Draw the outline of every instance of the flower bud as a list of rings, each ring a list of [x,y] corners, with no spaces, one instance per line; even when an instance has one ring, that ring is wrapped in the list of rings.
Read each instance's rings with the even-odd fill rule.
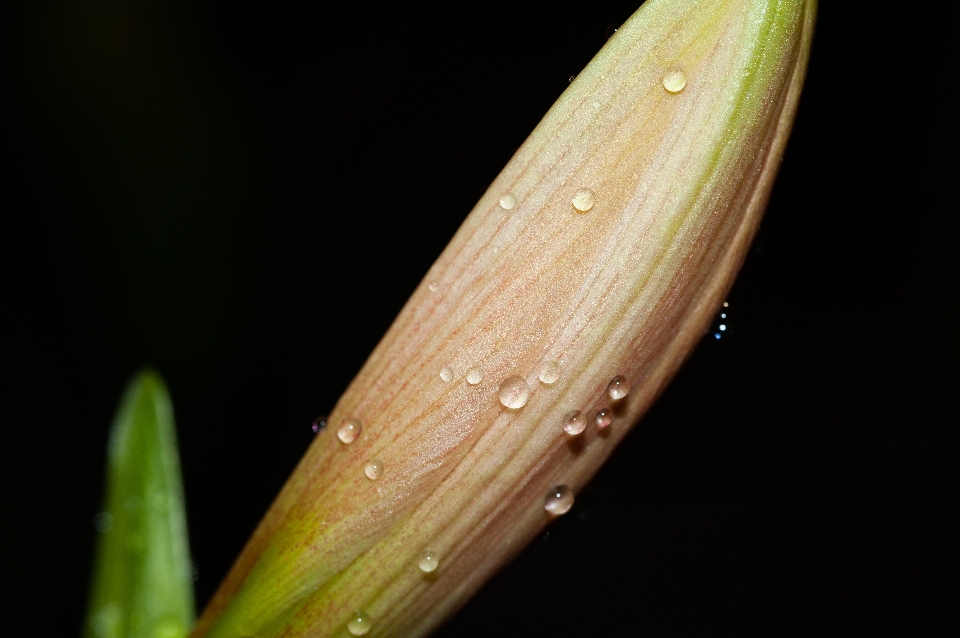
[[[759,223],[793,119],[805,71],[815,12],[813,0],[649,0],[625,23],[569,87],[485,193],[336,406],[326,431],[314,442],[261,523],[198,624],[194,638],[369,636],[420,636],[438,626],[553,519],[569,510],[574,498],[663,389],[701,337],[729,289]]]

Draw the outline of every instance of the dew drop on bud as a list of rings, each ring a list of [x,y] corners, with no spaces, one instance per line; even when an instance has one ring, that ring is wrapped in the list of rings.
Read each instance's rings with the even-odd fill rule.
[[[631,387],[629,381],[624,377],[617,374],[609,383],[607,387],[607,392],[611,399],[615,401],[622,399],[630,392]]]
[[[453,370],[448,366],[444,366],[441,370],[439,375],[442,381],[446,382],[450,382],[453,378]]]
[[[343,421],[337,431],[337,435],[340,441],[345,444],[349,444],[356,440],[362,429],[360,421],[355,419],[348,419]]]
[[[470,368],[467,372],[466,377],[467,382],[471,385],[475,385],[479,384],[482,380],[484,375],[482,370],[479,366],[475,366]]]
[[[572,436],[582,433],[586,427],[587,421],[586,417],[578,410],[574,410],[567,413],[564,418],[563,428],[566,433]]]
[[[544,507],[547,512],[555,516],[559,516],[568,512],[571,508],[574,502],[574,495],[572,490],[566,485],[560,485],[554,487],[548,492],[544,502]]]
[[[511,193],[506,193],[500,197],[499,202],[500,207],[505,210],[511,210],[515,206],[516,202],[515,196]]]
[[[351,635],[356,636],[361,636],[367,634],[370,630],[372,625],[370,617],[365,612],[355,612],[351,617],[347,624],[347,628]]]
[[[383,463],[378,459],[372,459],[365,465],[364,472],[369,479],[374,480],[378,479],[382,475],[383,469]]]
[[[432,292],[437,292],[439,289],[439,284],[436,282],[431,282],[428,286],[429,291]]]
[[[683,71],[675,70],[665,74],[662,79],[662,83],[666,91],[672,94],[680,93],[685,88],[687,81],[686,75]]]
[[[602,429],[607,427],[612,423],[613,417],[612,409],[606,408],[602,408],[596,412],[594,420],[598,429]]]
[[[558,362],[554,361],[548,361],[543,364],[539,373],[539,380],[545,384],[552,384],[556,382],[560,375],[560,366]]]
[[[582,188],[576,192],[571,201],[574,208],[579,212],[583,213],[592,209],[595,203],[595,196],[592,190],[586,188]]]
[[[530,391],[529,387],[524,379],[518,376],[510,376],[503,381],[499,387],[498,396],[500,403],[508,408],[515,409],[522,408],[529,401]]]
[[[439,557],[437,553],[431,550],[426,550],[421,556],[418,565],[423,572],[428,573],[435,571],[438,567],[439,563]]]
[[[318,416],[313,422],[311,428],[314,433],[319,433],[323,429],[324,429],[327,423],[327,416]]]

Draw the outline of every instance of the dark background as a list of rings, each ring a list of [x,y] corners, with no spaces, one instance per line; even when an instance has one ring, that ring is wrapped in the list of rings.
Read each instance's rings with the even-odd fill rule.
[[[605,1],[371,6],[352,2],[327,11],[320,2],[130,1],[50,0],[0,8],[5,116],[1,126],[0,317],[4,607],[6,636],[77,636],[81,627],[100,500],[107,429],[124,383],[143,364],[155,365],[168,381],[178,418],[199,607],[204,605],[311,438],[312,417],[329,410],[484,189],[567,85],[638,3]],[[956,73],[936,16],[824,1],[796,126],[758,239],[732,293],[728,336],[705,339],[674,383],[564,517],[443,629],[439,636],[730,635],[943,635],[957,605],[957,210],[955,160],[940,161],[955,149]],[[434,205],[413,207],[427,193]]]

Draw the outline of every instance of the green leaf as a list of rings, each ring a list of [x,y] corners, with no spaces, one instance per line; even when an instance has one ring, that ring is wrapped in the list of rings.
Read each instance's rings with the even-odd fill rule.
[[[157,373],[147,370],[136,375],[127,388],[115,417],[108,447],[106,506],[96,519],[99,539],[92,590],[84,638],[183,638],[195,623],[195,612],[184,502],[172,406],[166,387]]]

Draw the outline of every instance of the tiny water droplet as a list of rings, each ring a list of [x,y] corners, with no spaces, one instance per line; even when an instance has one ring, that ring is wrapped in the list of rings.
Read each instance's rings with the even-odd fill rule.
[[[620,375],[616,375],[609,383],[607,387],[607,392],[611,399],[615,401],[622,399],[627,396],[631,389],[631,385],[627,379]]]
[[[318,433],[326,427],[327,421],[327,416],[318,416],[313,422],[311,428],[314,433]]]
[[[568,83],[572,83],[576,78],[575,74],[568,77]]]
[[[429,291],[433,292],[437,292],[439,288],[439,286],[437,282],[431,282],[428,286]]]
[[[574,495],[572,490],[566,485],[558,485],[551,489],[546,496],[544,503],[544,507],[547,512],[555,516],[559,516],[568,512],[571,508],[574,502]]]
[[[112,529],[113,521],[112,515],[108,512],[102,512],[95,515],[94,524],[98,532],[104,533],[108,532]]]
[[[529,401],[530,391],[529,387],[523,378],[514,375],[507,378],[500,384],[498,395],[501,404],[508,408],[515,409],[522,408]]]
[[[181,638],[185,633],[181,627],[180,623],[175,618],[166,618],[156,625],[155,630],[155,638]]]
[[[578,410],[572,410],[565,415],[563,427],[566,433],[573,436],[577,435],[583,432],[586,427],[587,421],[585,416]]]
[[[608,39],[614,35],[619,29],[621,25],[613,24],[609,24],[606,30],[606,38]]]
[[[499,201],[499,205],[505,210],[511,210],[515,206],[516,202],[516,197],[511,193],[505,193],[500,197]]]
[[[552,384],[557,381],[560,375],[560,366],[558,362],[554,361],[549,361],[542,364],[539,374],[539,380],[545,384]]]
[[[355,419],[345,419],[337,430],[337,435],[340,441],[345,444],[350,444],[359,436],[362,429],[360,421]]]
[[[435,571],[438,567],[439,563],[439,557],[437,553],[431,550],[426,550],[422,555],[419,561],[419,567],[423,572],[428,573]]]
[[[479,367],[475,366],[470,368],[467,372],[466,379],[469,384],[474,385],[479,384],[482,380],[484,375],[482,369]]]
[[[662,83],[666,91],[672,94],[680,93],[685,88],[687,81],[687,76],[683,71],[675,70],[665,74],[662,79]]]
[[[725,302],[711,324],[708,333],[716,340],[720,340],[728,335],[732,332],[731,319],[733,319],[729,306],[729,302]]]
[[[347,628],[351,635],[358,636],[367,634],[371,628],[371,619],[365,612],[355,612],[351,617],[347,624]]]
[[[600,102],[595,102],[597,101],[593,102],[593,106],[595,109],[599,109],[601,106]]]
[[[365,465],[364,472],[369,479],[374,480],[378,479],[382,475],[383,469],[383,463],[378,459],[372,459]]]
[[[439,375],[442,381],[446,382],[450,382],[453,378],[453,373],[452,369],[448,366],[444,366],[440,371]]]
[[[613,417],[612,409],[606,408],[602,408],[596,412],[594,419],[596,426],[600,429],[606,428],[612,423]]]
[[[592,190],[586,188],[582,188],[576,192],[571,201],[572,205],[577,211],[582,213],[591,210],[595,203],[595,195]]]

